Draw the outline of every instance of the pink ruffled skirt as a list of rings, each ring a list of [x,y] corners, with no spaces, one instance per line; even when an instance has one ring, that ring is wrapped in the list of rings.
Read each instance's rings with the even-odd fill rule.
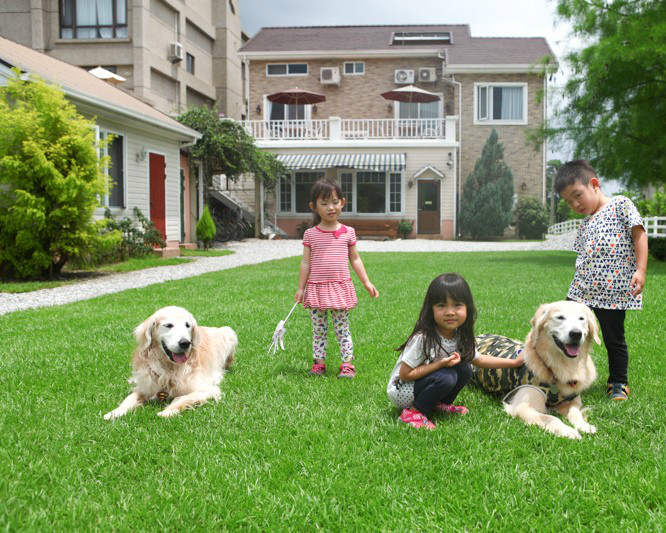
[[[349,279],[340,281],[312,282],[308,282],[304,300],[304,307],[318,309],[351,309],[357,305],[357,298],[352,280]]]

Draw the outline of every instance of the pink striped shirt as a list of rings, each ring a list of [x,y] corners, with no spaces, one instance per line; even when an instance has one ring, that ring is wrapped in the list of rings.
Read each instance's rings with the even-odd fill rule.
[[[310,247],[310,269],[304,302],[306,307],[322,309],[349,309],[355,306],[357,301],[349,271],[349,248],[356,243],[355,229],[343,225],[336,231],[323,230],[316,226],[305,231],[302,245]]]

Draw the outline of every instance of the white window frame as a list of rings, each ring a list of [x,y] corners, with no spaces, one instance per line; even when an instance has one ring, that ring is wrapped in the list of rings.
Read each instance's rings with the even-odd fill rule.
[[[303,76],[309,76],[309,63],[267,63],[266,66],[266,77],[287,77],[294,76],[292,77]],[[286,74],[269,74],[269,66],[278,66],[281,65],[286,65]],[[290,73],[289,70],[290,65],[306,65],[306,73]]]
[[[405,205],[405,175],[404,170],[398,171],[385,170],[386,176],[386,189],[385,212],[381,213],[358,213],[356,208],[358,199],[357,172],[376,172],[376,171],[360,169],[338,169],[336,180],[339,184],[342,184],[342,174],[352,174],[352,199],[350,209],[341,213],[344,215],[351,215],[360,217],[375,218],[385,218],[389,216],[399,216],[404,215]],[[390,174],[400,174],[400,211],[390,211],[391,198],[390,197]]]
[[[106,139],[107,135],[113,135],[123,138],[123,148],[122,152],[123,164],[123,173],[122,177],[123,187],[123,206],[109,206],[109,196],[108,191],[101,200],[102,207],[107,207],[113,212],[124,211],[128,207],[127,186],[127,176],[128,172],[127,165],[127,161],[128,137],[126,133],[116,130],[101,127],[98,127],[98,139]],[[100,149],[100,157],[108,155],[108,150],[106,145],[104,148]],[[109,168],[105,168],[104,173],[108,181],[109,177]]]
[[[365,75],[365,62],[344,62],[343,67],[343,74],[346,76],[360,76]],[[346,71],[347,65],[353,65],[351,74]],[[362,72],[356,72],[356,66],[358,65],[362,65]]]
[[[524,82],[474,82],[474,125],[528,125],[528,84]],[[523,90],[522,100],[523,110],[523,118],[519,120],[492,120],[492,98],[490,98],[490,89],[495,87],[521,87]],[[479,93],[482,87],[486,89],[487,106],[486,110],[487,118],[483,118],[479,116]]]
[[[268,99],[267,95],[263,95],[263,121],[269,121],[272,113],[272,107],[274,103]],[[309,104],[304,104],[304,119],[297,119],[299,120],[312,121],[312,109],[313,105]],[[291,120],[289,119],[283,119],[286,120]]]
[[[291,198],[290,203],[290,211],[282,211],[281,204],[282,206],[282,186],[283,180],[280,179],[276,188],[277,190],[277,206],[279,215],[299,215],[311,214],[311,212],[308,208],[306,211],[296,211],[296,185],[294,182],[296,173],[299,172],[322,173],[318,180],[326,177],[325,169],[296,169],[289,171],[290,191]]]
[[[434,93],[440,97],[438,104],[438,112],[440,120],[444,118],[444,93]],[[400,118],[400,106],[403,102],[396,101],[394,105],[394,118],[399,121]],[[401,119],[404,120],[420,120],[418,119]],[[420,102],[419,104],[419,110],[420,108]]]

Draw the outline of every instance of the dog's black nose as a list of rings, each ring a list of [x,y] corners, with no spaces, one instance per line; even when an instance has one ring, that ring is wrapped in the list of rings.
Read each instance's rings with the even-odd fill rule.
[[[183,339],[179,341],[179,346],[184,350],[188,349],[190,347],[191,343],[190,341],[186,339]]]
[[[581,331],[577,329],[574,329],[569,332],[569,336],[571,340],[580,340],[582,337],[582,333]]]

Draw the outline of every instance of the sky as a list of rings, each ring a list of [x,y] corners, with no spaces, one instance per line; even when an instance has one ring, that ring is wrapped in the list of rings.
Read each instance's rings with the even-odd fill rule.
[[[351,25],[418,24],[469,24],[473,37],[545,37],[558,59],[560,67],[550,83],[553,95],[557,94],[557,88],[564,85],[568,74],[564,58],[577,41],[571,38],[569,22],[558,19],[556,12],[557,0],[327,0],[236,0],[239,6],[242,25],[245,32],[252,38],[261,27],[276,26]],[[561,148],[556,151],[550,150],[548,158],[569,159],[566,149]]]

